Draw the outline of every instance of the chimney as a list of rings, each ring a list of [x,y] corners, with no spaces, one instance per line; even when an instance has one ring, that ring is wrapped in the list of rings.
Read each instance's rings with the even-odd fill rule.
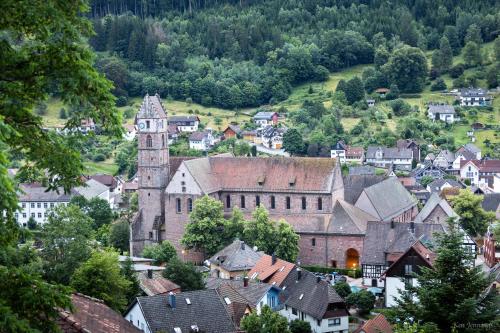
[[[298,282],[301,278],[302,274],[301,272],[301,268],[299,267],[298,266],[296,270],[297,272],[297,280]]]
[[[150,279],[154,278],[153,277],[153,271],[150,269],[148,269],[147,272],[147,277]]]
[[[243,240],[241,243],[241,250],[245,250],[245,244]]]
[[[176,308],[176,297],[174,293],[172,292],[171,291],[168,295],[168,302],[171,308],[174,309]]]
[[[390,224],[392,230],[393,228],[394,230],[395,224],[395,223],[392,219],[391,222],[391,226]]]
[[[275,253],[273,253],[271,258],[272,260],[272,265],[275,265],[276,263],[276,257]]]
[[[249,280],[248,276],[245,276],[243,279],[243,285],[244,287],[248,287],[248,284]]]
[[[413,221],[411,222],[410,223],[410,232],[413,233],[415,232],[415,225]]]

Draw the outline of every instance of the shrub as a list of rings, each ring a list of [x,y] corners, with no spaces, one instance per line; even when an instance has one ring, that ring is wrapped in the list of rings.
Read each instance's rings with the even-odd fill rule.
[[[94,162],[100,162],[105,161],[106,157],[104,154],[100,153],[99,153],[95,155],[94,155],[92,159],[93,159]]]
[[[389,103],[395,115],[400,116],[404,116],[411,112],[411,106],[403,100],[399,98]]]
[[[452,67],[449,71],[449,73],[452,78],[456,78],[460,77],[463,73],[465,69],[465,65],[460,63]]]
[[[119,96],[116,101],[116,106],[118,107],[122,107],[127,105],[128,100],[126,96]]]
[[[59,111],[59,118],[62,119],[67,119],[67,114],[65,109],[63,108],[62,107]]]
[[[438,78],[435,82],[431,87],[431,91],[439,91],[446,90],[447,88],[446,84],[442,78]]]

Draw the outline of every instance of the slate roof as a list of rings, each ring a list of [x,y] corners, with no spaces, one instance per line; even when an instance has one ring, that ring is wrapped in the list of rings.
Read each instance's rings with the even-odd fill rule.
[[[485,90],[481,88],[463,88],[461,89],[460,90],[460,95],[463,97],[487,97],[489,96],[486,90]]]
[[[281,286],[288,275],[295,267],[295,264],[276,258],[276,261],[274,265],[272,263],[272,257],[268,255],[264,254],[250,271],[247,276],[251,279],[255,279],[271,284],[275,283],[278,287],[282,287]]]
[[[445,199],[441,198],[437,193],[433,193],[428,200],[425,205],[416,217],[415,216],[414,222],[417,223],[425,222],[425,221],[433,211],[436,207],[440,206],[447,215],[449,217],[458,217],[458,215],[454,212],[452,208]],[[445,223],[447,221],[440,221]]]
[[[408,148],[391,148],[379,146],[370,146],[367,148],[366,157],[368,159],[376,159],[376,151],[382,150],[382,158],[387,159],[407,159],[412,158],[413,154],[412,150]]]
[[[361,257],[362,264],[385,265],[387,261],[387,255],[404,253],[418,238],[422,241],[433,241],[433,233],[443,233],[445,230],[441,224],[427,223],[414,223],[414,232],[410,230],[411,223],[393,222],[368,222],[367,226],[367,230],[363,245],[363,252]]]
[[[82,294],[77,293],[72,295],[71,299],[74,309],[74,313],[64,310],[60,310],[59,313],[60,318],[56,321],[62,332],[67,333],[123,333],[138,333],[143,331],[138,329],[116,312],[107,306],[102,301]]]
[[[35,201],[44,202],[69,202],[72,196],[71,193],[64,193],[64,189],[60,188],[59,187],[58,192],[54,191],[45,191],[48,189],[37,183],[32,183],[30,184],[20,184],[19,188],[24,193],[20,193],[18,197],[19,201],[24,202],[31,202]]]
[[[393,329],[391,325],[382,313],[379,313],[373,318],[367,321],[358,328],[354,333],[362,333],[360,332],[369,333],[392,333]]]
[[[90,179],[93,179],[108,187],[113,189],[116,188],[117,184],[117,180],[112,175],[100,174],[97,174],[89,176]]]
[[[455,180],[451,179],[437,179],[427,185],[431,193],[439,193],[441,192],[441,188],[446,184],[448,184],[452,187],[456,188],[463,189],[464,187],[461,183]]]
[[[500,160],[472,160],[468,161],[462,160],[460,164],[460,168],[464,167],[468,162],[472,163],[478,168],[480,172],[487,172],[500,173]]]
[[[183,123],[193,123],[197,121],[199,122],[200,120],[198,116],[188,115],[180,115],[178,116],[169,116],[168,119],[168,124]]]
[[[241,133],[242,130],[241,130],[240,126],[236,125],[229,124],[225,130],[223,131],[225,132],[228,130],[226,129],[231,129],[233,131],[237,134]]]
[[[291,158],[271,157],[267,158],[249,157],[224,157],[212,157],[200,158],[183,162],[204,193],[211,193],[222,190],[231,191],[285,192],[314,193],[330,193],[333,185],[334,178],[335,160],[322,158]]]
[[[222,284],[217,290],[219,294],[224,300],[225,305],[234,323],[239,327],[241,320],[246,314],[247,310],[251,310],[251,306],[249,305],[247,300],[230,284]],[[227,298],[230,300],[230,304],[227,304],[226,299]]]
[[[487,211],[491,211],[494,212],[498,211],[500,206],[500,193],[491,193],[489,194],[485,194],[483,200],[482,204],[482,208]]]
[[[468,143],[464,145],[464,148],[470,152],[474,153],[474,154],[482,151],[478,148],[478,147],[471,143]]]
[[[377,218],[384,221],[391,219],[393,217],[398,215],[416,205],[417,201],[404,187],[398,180],[396,177],[390,177],[381,182],[364,189],[364,191],[378,215]]]
[[[404,259],[412,250],[421,257],[422,260],[426,263],[429,268],[433,266],[434,261],[436,257],[436,254],[424,245],[420,240],[416,240],[411,246],[390,265],[382,275],[383,276],[398,276],[396,275],[392,275],[392,271],[394,267],[396,267],[397,263]]]
[[[138,113],[136,116],[136,119],[149,118],[162,118],[162,119],[167,117],[167,112],[163,106],[159,95],[149,96],[147,93],[144,98]]]
[[[451,105],[429,105],[428,110],[429,113],[436,114],[455,114],[455,108]]]
[[[349,169],[349,176],[362,175],[375,175],[375,168],[372,166],[366,165],[362,165],[364,166],[350,166]]]
[[[137,298],[145,318],[152,332],[176,333],[173,329],[177,327],[183,332],[190,332],[192,324],[198,326],[200,331],[219,333],[229,333],[236,332],[236,328],[219,294],[213,289],[202,290],[183,292],[175,295],[176,301],[176,305],[173,309],[169,304],[168,299],[169,295],[161,295],[141,297]],[[191,304],[186,303],[188,298]]]
[[[85,182],[86,186],[80,186],[75,188],[74,191],[77,194],[82,196],[89,200],[109,190],[109,188],[105,185],[96,180],[92,179],[89,179],[89,180]]]
[[[228,271],[234,271],[249,270],[255,266],[256,262],[260,259],[263,254],[253,250],[251,246],[245,244],[245,242],[237,239],[232,242],[232,243],[221,250],[209,259],[211,263],[219,266]]]
[[[470,151],[467,149],[463,147],[459,149],[455,155],[457,158],[460,154],[461,155],[466,159],[464,160],[471,160],[476,158],[476,154],[474,152]]]
[[[232,292],[236,292],[240,295],[251,308],[256,308],[259,302],[268,292],[272,288],[276,288],[271,284],[258,282],[253,280],[249,282],[245,288],[243,280],[216,279],[207,284],[207,288],[212,289],[217,289],[219,293],[224,297],[224,295]],[[227,285],[231,287],[233,291],[227,288]],[[236,297],[236,294],[231,296]]]
[[[200,141],[204,139],[207,135],[208,133],[206,132],[196,131],[192,133],[191,133],[189,137],[189,141]]]
[[[327,230],[329,233],[342,234],[348,234],[350,235],[355,234],[364,235],[366,231],[366,226],[368,221],[377,221],[378,219],[343,200],[337,200],[334,206],[331,218]]]
[[[181,290],[180,286],[169,280],[165,278],[157,272],[153,272],[153,278],[148,278],[147,271],[144,271],[140,273],[139,272],[138,276],[140,287],[146,295],[150,296],[162,294],[167,294],[170,292],[180,292]]]
[[[387,178],[386,176],[382,175],[348,175],[343,178],[344,186],[344,200],[350,204],[354,204],[357,200],[364,189],[380,182]]]
[[[455,154],[448,150],[441,150],[437,156],[436,155],[436,159],[438,158],[442,158],[446,160],[449,163],[453,163],[453,162],[455,159]]]
[[[408,148],[413,144],[419,146],[417,142],[415,140],[411,139],[398,139],[396,143],[396,147],[401,148]]]
[[[299,281],[297,269],[294,269],[287,277],[283,285],[284,290],[282,297],[284,297],[284,304],[298,310],[306,313],[317,319],[321,319],[336,316],[348,316],[344,301],[326,281],[322,280],[318,280],[314,274],[305,270],[301,270],[301,277]],[[334,316],[329,308],[329,304],[337,304],[337,311]]]

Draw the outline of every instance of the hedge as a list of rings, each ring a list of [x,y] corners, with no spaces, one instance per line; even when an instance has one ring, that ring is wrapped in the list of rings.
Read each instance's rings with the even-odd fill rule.
[[[350,276],[348,277],[358,278],[362,276],[361,271],[361,269],[349,269],[337,268],[321,266],[302,266],[302,268],[311,272],[315,272],[319,273],[330,274],[335,271],[339,273],[340,274]]]

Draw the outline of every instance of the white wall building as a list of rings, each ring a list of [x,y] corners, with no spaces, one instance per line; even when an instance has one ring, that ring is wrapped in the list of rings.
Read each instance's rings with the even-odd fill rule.
[[[214,145],[215,141],[213,136],[211,132],[209,131],[206,131],[202,132],[195,132],[190,135],[189,140],[189,148],[191,149],[203,151],[207,151],[208,150]]]
[[[200,120],[198,116],[169,116],[168,121],[168,125],[176,125],[179,132],[188,132],[190,133],[198,131],[199,123],[200,125]]]
[[[454,107],[451,105],[429,105],[428,112],[428,118],[432,120],[438,120],[443,121],[448,123],[452,123],[458,120],[460,120],[456,117],[456,113]]]

